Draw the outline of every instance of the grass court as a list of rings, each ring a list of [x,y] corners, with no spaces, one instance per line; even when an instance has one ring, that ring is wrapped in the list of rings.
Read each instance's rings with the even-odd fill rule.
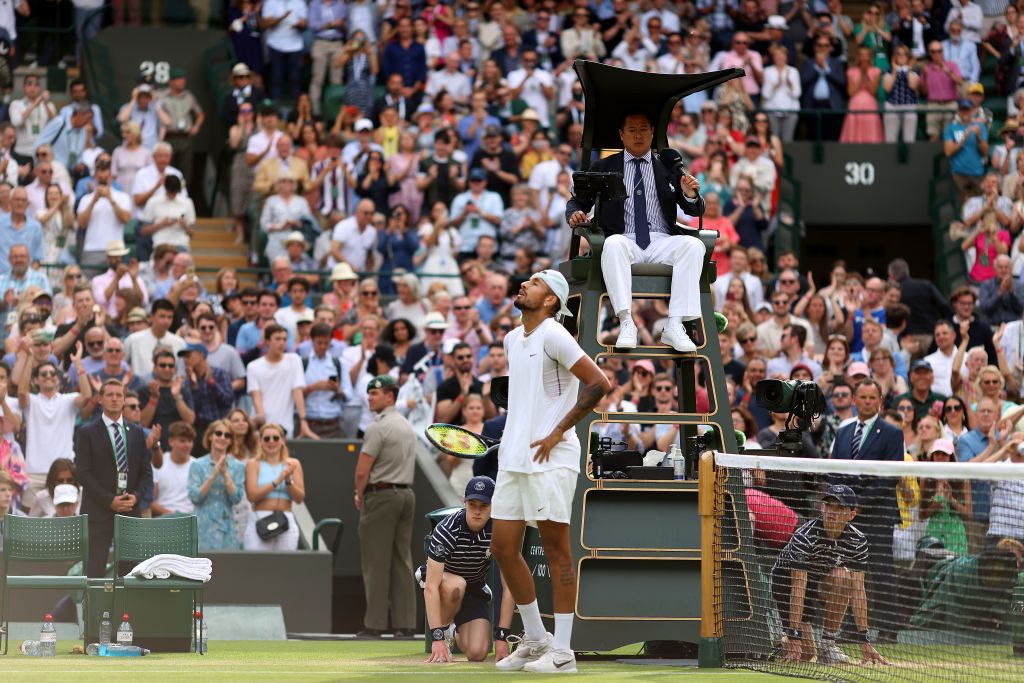
[[[424,641],[212,641],[207,656],[188,654],[154,654],[141,658],[103,658],[69,654],[76,642],[59,641],[56,659],[46,660],[26,657],[17,652],[17,644],[12,641],[11,653],[0,661],[0,678],[4,681],[115,683],[119,681],[165,681],[179,683],[198,681],[372,681],[376,683],[427,681],[486,681],[518,679],[533,681],[565,680],[565,675],[538,675],[495,672],[493,660],[482,663],[455,662],[449,665],[425,665]],[[772,683],[792,679],[753,672],[623,664],[616,662],[579,662],[580,676],[602,683],[625,681],[647,682],[677,680],[680,675],[693,676],[693,680],[735,683]],[[639,646],[621,650],[635,654]]]

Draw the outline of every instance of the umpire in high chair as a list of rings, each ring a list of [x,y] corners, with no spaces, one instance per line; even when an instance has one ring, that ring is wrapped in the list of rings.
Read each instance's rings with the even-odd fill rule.
[[[704,200],[699,196],[700,182],[676,163],[679,154],[669,149],[658,155],[652,149],[655,130],[650,114],[641,109],[626,110],[621,119],[618,132],[625,151],[595,162],[590,170],[597,172],[617,172],[622,174],[626,192],[625,200],[602,201],[600,214],[594,217],[606,237],[601,257],[602,272],[613,308],[621,325],[615,348],[630,349],[636,347],[638,332],[632,316],[632,292],[631,265],[635,263],[658,263],[673,266],[667,325],[661,337],[662,342],[683,353],[696,351],[696,347],[684,329],[682,322],[701,318],[699,285],[706,249],[701,239],[684,232],[676,225],[677,206],[689,215],[700,216],[704,211]],[[567,203],[566,218],[571,227],[586,221],[593,205],[575,196]]]
[[[411,424],[394,408],[399,387],[389,375],[380,375],[370,380],[367,386],[369,407],[376,416],[365,433],[355,472],[355,506],[360,511],[359,536],[362,573],[366,598],[364,629],[358,635],[362,637],[380,637],[389,627],[389,607],[391,628],[396,636],[412,636],[415,631],[416,604],[415,587],[410,577],[413,572],[411,547],[415,508],[415,498],[412,488],[415,469],[415,453],[417,438]]]

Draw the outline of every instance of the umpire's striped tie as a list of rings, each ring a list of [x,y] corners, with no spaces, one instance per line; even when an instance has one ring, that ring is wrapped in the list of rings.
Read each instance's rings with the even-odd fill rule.
[[[111,427],[113,431],[113,439],[116,464],[119,472],[127,472],[127,463],[126,448],[124,438],[121,427],[119,423],[112,423]]]
[[[858,420],[853,436],[853,440],[851,450],[851,459],[855,459],[858,457],[861,446],[863,428],[865,423]]]

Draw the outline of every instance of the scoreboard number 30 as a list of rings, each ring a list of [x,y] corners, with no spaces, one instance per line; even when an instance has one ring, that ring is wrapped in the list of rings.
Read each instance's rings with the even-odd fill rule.
[[[875,168],[873,163],[869,162],[847,162],[844,167],[845,174],[844,179],[847,185],[854,186],[870,186],[874,184],[875,180]]]
[[[166,61],[144,61],[140,63],[139,70],[140,75],[148,81],[158,84],[163,85],[167,84],[169,80],[170,64]]]

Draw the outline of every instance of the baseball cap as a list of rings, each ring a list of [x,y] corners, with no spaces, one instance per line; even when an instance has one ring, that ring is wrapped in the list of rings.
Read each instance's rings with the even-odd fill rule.
[[[495,487],[495,483],[489,476],[474,476],[468,483],[466,488],[464,497],[465,501],[478,500],[490,506]]]
[[[847,374],[850,376],[863,375],[870,375],[870,371],[866,363],[862,362],[855,362],[850,364],[847,370]]]
[[[54,489],[53,504],[56,505],[71,503],[77,503],[79,494],[77,487],[71,484],[59,484]]]
[[[446,355],[450,355],[454,352],[455,348],[460,342],[460,340],[455,338],[451,338],[444,341],[442,347],[442,353]]]
[[[485,127],[484,133],[484,137],[488,137],[501,136],[501,129],[496,125],[492,124]]]
[[[200,352],[206,358],[208,354],[208,351],[205,345],[193,342],[191,343],[187,343],[186,346],[177,353],[177,357],[183,357],[192,352]]]
[[[475,167],[477,168],[472,168],[469,172],[468,177],[470,181],[481,181],[486,180],[486,173],[484,169],[479,167]]]
[[[934,441],[928,452],[929,456],[937,452],[945,453],[951,455],[956,455],[956,449],[952,439],[942,438]]]
[[[794,372],[799,369],[802,369],[813,375],[813,369],[806,363],[797,363],[792,366],[790,376],[791,377]]]
[[[372,121],[367,118],[361,118],[354,123],[354,128],[355,132],[372,131],[374,127]]]
[[[833,500],[842,506],[853,508],[857,506],[857,500],[855,492],[849,486],[842,484],[835,484],[829,486],[822,498],[822,502]]]
[[[540,122],[540,118],[536,110],[530,108],[526,108],[519,117],[523,120],[532,120],[539,123]]]
[[[633,366],[633,370],[639,369],[643,369],[652,375],[656,374],[656,370],[652,361],[645,359],[643,360],[637,361],[635,365]]]
[[[983,84],[979,82],[972,82],[967,86],[966,91],[967,94],[978,94],[985,95],[985,89]]]
[[[547,269],[533,275],[532,277],[540,279],[545,282],[561,303],[561,307],[557,314],[573,317],[573,315],[566,306],[566,302],[569,294],[569,286],[564,276],[558,271],[551,269]]]
[[[366,390],[386,388],[391,388],[396,386],[395,380],[389,375],[379,375],[369,380]]]
[[[313,313],[309,310],[305,310],[296,316],[296,324],[310,323],[310,324],[314,322],[314,318]]]
[[[918,359],[912,363],[911,368],[911,372],[921,369],[929,371],[934,371],[929,361],[922,359]]]
[[[181,67],[172,67],[169,74],[170,79],[185,78],[187,74],[185,69]]]
[[[138,94],[152,94],[153,90],[152,86],[147,83],[144,83],[138,86]]]
[[[450,326],[448,322],[440,312],[434,311],[426,315],[423,320],[423,329],[444,330]]]
[[[34,302],[42,298],[46,298],[52,300],[52,295],[44,290],[39,290],[30,300]]]
[[[232,69],[231,74],[233,77],[246,76],[250,75],[251,71],[248,66],[244,63],[236,63]]]
[[[416,109],[415,114],[418,116],[422,114],[435,114],[436,110],[433,105],[428,102],[424,102]]]
[[[962,98],[957,101],[957,105],[958,109],[971,109],[975,106],[970,100],[965,98]]]
[[[767,302],[762,302],[755,307],[755,312],[771,312],[772,310],[771,304]]]
[[[44,343],[48,343],[53,341],[54,335],[53,333],[44,329],[38,329],[32,333],[31,338],[33,342]]]

